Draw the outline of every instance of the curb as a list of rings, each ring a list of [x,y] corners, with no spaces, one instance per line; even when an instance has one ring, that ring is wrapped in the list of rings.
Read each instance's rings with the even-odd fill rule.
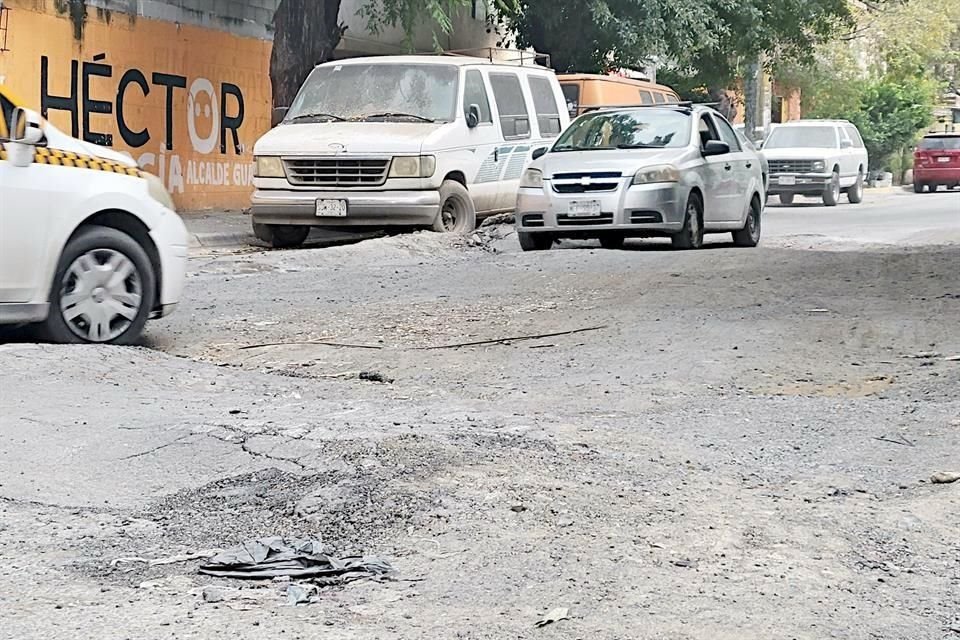
[[[191,249],[206,248],[229,248],[251,246],[255,239],[253,235],[244,233],[234,232],[211,232],[209,233],[194,233],[190,234],[190,241],[189,245]]]

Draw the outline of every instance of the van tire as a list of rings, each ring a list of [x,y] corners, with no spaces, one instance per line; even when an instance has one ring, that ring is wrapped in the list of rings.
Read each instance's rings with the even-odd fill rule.
[[[475,206],[467,188],[460,183],[453,180],[445,180],[442,184],[439,191],[440,197],[440,204],[437,216],[432,227],[433,231],[441,233],[447,233],[466,234],[472,232],[476,227],[476,211]]]
[[[264,224],[253,222],[253,232],[256,238],[268,244],[273,248],[278,249],[299,247],[305,242],[310,232],[310,226],[302,225],[278,225]]]

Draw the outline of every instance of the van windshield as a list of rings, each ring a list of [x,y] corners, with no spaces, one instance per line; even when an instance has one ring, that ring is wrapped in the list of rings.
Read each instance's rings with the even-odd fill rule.
[[[290,108],[284,122],[301,121],[342,121],[449,122],[454,120],[458,90],[458,69],[454,65],[369,63],[365,64],[328,64],[315,68],[305,82]]]
[[[598,113],[582,116],[569,126],[553,147],[555,152],[610,149],[649,148],[675,148],[687,146],[690,138],[691,121],[688,114],[671,109],[646,108],[627,112]]]
[[[764,145],[764,149],[805,148],[838,148],[838,140],[834,127],[830,126],[780,126],[772,131]]]

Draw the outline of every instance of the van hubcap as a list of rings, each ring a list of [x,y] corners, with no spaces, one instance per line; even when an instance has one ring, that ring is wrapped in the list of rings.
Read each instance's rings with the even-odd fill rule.
[[[128,329],[139,314],[142,304],[142,279],[134,263],[124,255],[111,249],[94,249],[76,258],[67,269],[61,282],[60,307],[62,318],[72,332],[84,340],[92,342],[107,342],[120,336]]]

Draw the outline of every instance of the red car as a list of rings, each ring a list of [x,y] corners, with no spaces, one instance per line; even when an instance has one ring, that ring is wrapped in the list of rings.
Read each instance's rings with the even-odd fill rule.
[[[935,192],[941,184],[951,189],[960,186],[960,133],[945,134],[931,134],[924,137],[914,152],[914,191],[921,194],[926,186],[930,192]]]

